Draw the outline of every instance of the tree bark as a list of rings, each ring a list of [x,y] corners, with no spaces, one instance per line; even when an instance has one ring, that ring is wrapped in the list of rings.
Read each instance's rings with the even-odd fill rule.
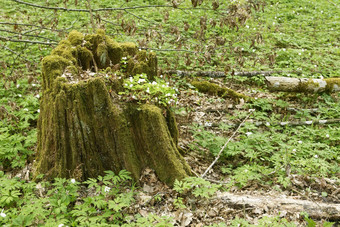
[[[311,93],[328,92],[335,92],[340,91],[340,78],[317,79],[300,78],[278,77],[265,77],[266,83],[270,91],[274,91],[295,92],[307,92]]]
[[[119,61],[114,51],[108,51],[107,55],[110,59],[103,59],[102,54],[98,56],[95,38],[100,39],[97,35],[83,38],[89,40],[88,48],[77,45],[74,49],[71,44],[71,50],[81,50],[68,56],[67,52],[69,48],[62,49],[67,42],[63,42],[51,53],[55,55],[48,56],[43,59],[43,94],[41,102],[41,110],[38,123],[38,143],[35,167],[35,175],[43,173],[46,178],[63,177],[84,180],[90,177],[96,177],[103,174],[105,170],[111,170],[117,173],[122,169],[130,171],[135,180],[139,179],[142,170],[147,167],[154,169],[161,181],[171,185],[175,179],[181,179],[191,174],[190,168],[177,150],[178,133],[174,115],[169,109],[162,109],[156,106],[148,104],[141,104],[121,101],[118,92],[123,89],[121,80],[114,78],[114,74],[110,75],[111,79],[107,79],[103,76],[108,74],[96,74],[96,77],[86,75],[83,71],[80,75],[68,73],[70,69],[91,68],[91,59],[96,59],[97,63],[101,68],[111,64],[106,61]],[[125,46],[117,43],[115,51],[121,51],[118,57],[128,56],[129,62],[126,69],[129,75],[139,72],[147,72],[150,76],[157,68],[155,56],[149,54],[148,61],[143,60],[137,56],[146,55],[145,50],[140,53],[129,44],[130,49]],[[73,62],[61,56],[72,57],[81,56],[83,57]],[[83,56],[88,53],[88,60]],[[105,46],[101,46],[101,50],[105,50]],[[107,39],[106,43],[114,42]],[[71,38],[76,34],[70,34]],[[83,48],[91,52],[86,52]]]
[[[304,212],[308,213],[309,217],[313,219],[327,219],[333,221],[340,221],[340,204],[333,204],[318,202],[312,202],[307,200],[303,200],[286,197],[260,196],[244,195],[240,195],[224,192],[215,198],[221,200],[229,206],[245,207],[257,209],[257,213],[265,213],[266,210],[273,209],[278,211],[283,212],[297,213]]]

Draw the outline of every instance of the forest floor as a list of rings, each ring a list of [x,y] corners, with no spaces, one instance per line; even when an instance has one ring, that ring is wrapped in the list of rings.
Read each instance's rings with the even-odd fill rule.
[[[315,220],[317,226],[322,226],[323,221],[339,221],[339,214],[335,213],[339,211],[340,198],[339,181],[322,177],[313,177],[291,174],[287,175],[291,181],[290,185],[286,187],[278,184],[270,184],[253,180],[248,181],[244,187],[230,186],[231,177],[221,171],[227,159],[223,158],[208,173],[205,177],[208,181],[229,186],[220,188],[218,194],[209,198],[195,198],[192,194],[184,198],[185,209],[176,209],[173,204],[178,195],[177,192],[160,183],[152,170],[146,170],[144,175],[142,192],[137,196],[142,205],[132,211],[141,214],[151,212],[161,216],[165,215],[174,217],[176,224],[183,226],[202,226],[223,223],[235,226],[246,226],[250,224],[265,226],[272,226],[276,225],[289,226],[286,220],[299,226],[306,226],[305,215],[312,209],[318,208],[319,212],[311,212],[311,219]],[[192,125],[202,126],[198,130],[205,130],[217,136],[223,136],[226,141],[231,136],[243,119],[230,119],[230,116],[238,114],[244,117],[248,112],[247,104],[242,101],[238,102],[230,98],[224,99],[218,97],[197,92],[190,90],[182,90],[177,107],[177,121],[180,134],[179,141],[179,146],[184,152],[185,158],[197,176],[201,176],[214,160],[209,150],[200,146],[200,150],[192,149],[192,145],[195,141]],[[255,83],[247,84],[231,78],[229,80],[223,79],[210,79],[209,82],[233,89],[238,92],[259,99],[263,98],[270,99],[275,103],[279,93],[271,93],[267,91],[256,92],[260,88]],[[289,94],[289,108],[299,111],[303,109],[312,109],[316,106],[312,103],[301,106],[301,100]],[[328,214],[319,204],[337,206],[337,210],[330,209]],[[288,110],[286,107],[268,111],[286,115]],[[233,125],[233,130],[225,130],[218,126],[222,124]],[[285,121],[297,121],[292,115],[289,120],[285,117]],[[305,202],[314,204],[309,208],[305,203],[301,205],[301,201]],[[239,201],[232,201],[232,197],[242,197]],[[162,197],[160,202],[154,199],[155,195]],[[226,191],[230,192],[225,197],[221,196]],[[245,122],[255,123],[254,118]],[[309,94],[310,98],[315,98],[315,95]],[[182,82],[187,79],[178,77]],[[336,93],[333,98],[338,101]],[[171,78],[174,84],[176,79]],[[326,197],[322,194],[328,192]],[[261,201],[253,203],[257,199]],[[266,126],[262,126],[264,131]],[[296,202],[289,201],[291,199]]]
[[[203,1],[202,5],[192,6],[199,1],[142,0],[128,1],[95,0],[89,1],[1,0],[0,5],[0,163],[0,225],[9,226],[55,226],[60,223],[71,226],[79,224],[112,222],[113,216],[124,223],[138,221],[140,217],[148,217],[152,214],[165,219],[151,218],[153,226],[172,217],[171,223],[178,226],[224,226],[248,226],[254,224],[261,226],[331,226],[330,222],[339,222],[340,188],[340,92],[312,94],[268,91],[262,75],[250,77],[235,76],[232,72],[278,71],[271,76],[314,79],[323,78],[339,78],[340,68],[340,46],[339,1],[330,0],[254,1]],[[85,34],[91,34],[97,28],[105,29],[106,34],[120,42],[134,42],[140,48],[157,53],[159,70],[218,71],[227,74],[222,78],[167,75],[163,77],[172,87],[178,88],[178,104],[171,107],[176,115],[180,136],[178,145],[182,154],[196,175],[201,177],[214,161],[224,144],[230,139],[214,166],[206,173],[204,182],[197,178],[176,183],[172,188],[159,182],[153,171],[146,168],[141,180],[142,185],[136,188],[130,208],[122,206],[117,211],[108,207],[107,202],[122,195],[127,198],[133,184],[129,180],[122,191],[106,193],[102,181],[95,186],[103,192],[95,194],[88,184],[82,183],[72,184],[69,179],[56,179],[52,182],[34,182],[30,177],[31,170],[37,143],[37,120],[40,112],[41,86],[41,62],[70,31],[77,30]],[[251,100],[232,97],[222,97],[197,91],[192,84],[192,80],[207,81],[249,96]],[[316,124],[321,121],[333,120],[333,124]],[[78,194],[65,193],[69,190],[80,190]],[[129,215],[128,219],[118,216],[123,213]],[[304,124],[289,124],[289,122],[299,122]]]

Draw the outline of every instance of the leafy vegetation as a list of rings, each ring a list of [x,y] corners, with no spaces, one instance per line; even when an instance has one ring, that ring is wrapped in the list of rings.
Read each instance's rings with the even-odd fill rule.
[[[226,189],[233,187],[246,188],[254,184],[269,185],[280,191],[293,189],[292,176],[310,176],[319,179],[329,178],[339,184],[340,131],[338,124],[288,126],[279,123],[291,121],[309,121],[340,118],[339,94],[270,94],[265,88],[263,77],[259,76],[248,78],[233,75],[232,71],[252,71],[269,70],[278,72],[279,76],[317,78],[340,77],[340,47],[339,2],[325,0],[313,1],[301,0],[243,1],[153,0],[118,1],[102,0],[82,1],[30,0],[26,2],[43,6],[48,8],[39,8],[21,4],[11,0],[2,0],[0,4],[0,60],[0,207],[0,223],[5,226],[94,226],[99,225],[154,226],[170,226],[175,222],[169,216],[160,217],[155,214],[127,216],[124,211],[136,203],[135,198],[139,191],[131,181],[128,173],[123,171],[116,175],[110,171],[104,176],[82,182],[66,179],[56,179],[52,182],[19,178],[15,176],[18,171],[33,162],[36,143],[36,126],[39,113],[40,83],[40,61],[72,30],[89,33],[98,28],[105,29],[107,34],[119,41],[129,41],[137,43],[139,48],[157,52],[162,76],[167,69],[202,71],[223,71],[228,75],[219,81],[243,91],[249,96],[256,97],[253,101],[227,111],[225,117],[237,125],[248,113],[248,109],[256,109],[251,118],[255,122],[265,122],[261,126],[247,122],[224,150],[215,169],[221,173],[220,177],[230,179]],[[198,99],[194,106],[200,106],[202,98],[189,83],[190,78],[179,78],[169,75],[167,82],[164,77],[151,82],[144,74],[124,79],[125,91],[120,94],[128,100],[157,103],[161,105],[173,105],[186,96],[198,95]],[[191,133],[194,139],[190,145],[191,151],[199,151],[208,160],[216,155],[235,129],[232,125],[220,123],[215,131],[205,125],[191,124]],[[176,182],[174,188],[177,194],[172,203],[175,210],[190,209],[188,198],[206,198],[212,196],[221,187],[200,178],[189,178]],[[296,226],[285,218],[275,217],[264,217],[257,222],[261,226]],[[232,226],[251,226],[249,221],[237,217],[228,224]],[[192,105],[175,107],[176,113],[184,112],[189,115],[195,111]],[[323,200],[333,192],[322,189],[309,189],[321,194]],[[71,9],[85,9],[81,11],[56,10],[47,7],[57,7]],[[306,217],[307,226],[316,226],[315,221]],[[100,8],[111,8],[110,10],[96,11]],[[324,226],[329,226],[329,222],[324,222]]]

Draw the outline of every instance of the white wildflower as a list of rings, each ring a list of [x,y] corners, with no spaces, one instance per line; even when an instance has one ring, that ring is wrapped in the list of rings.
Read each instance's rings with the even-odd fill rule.
[[[37,85],[33,83],[32,86],[35,87]]]
[[[152,85],[157,85],[157,83],[158,82],[154,81],[153,80]]]
[[[71,183],[75,184],[74,183],[77,181],[75,179],[71,179]]]
[[[252,135],[254,133],[250,132],[246,132],[245,134],[248,136]]]
[[[40,113],[40,109],[38,109],[37,112]]]
[[[150,93],[150,91],[148,87],[146,91],[148,93]]]
[[[314,155],[315,158],[318,158],[318,155]]]
[[[299,144],[302,144],[302,141],[298,141]]]
[[[129,77],[130,82],[133,82],[133,78],[131,77]]]
[[[326,134],[326,137],[329,138],[330,137],[329,134]]]
[[[136,99],[136,96],[134,95],[133,94],[132,99]]]
[[[163,78],[163,75],[160,75],[160,78]]]
[[[296,152],[296,149],[291,150],[294,152]]]
[[[126,60],[128,58],[126,57],[122,57],[123,60]]]
[[[28,108],[24,108],[25,111],[29,111]]]
[[[17,95],[20,97],[22,97],[22,95],[20,94]]]
[[[140,79],[139,78],[138,83],[142,83],[146,81],[145,79]]]
[[[58,227],[63,227],[65,225],[63,224],[59,224]]]
[[[110,187],[106,186],[105,185],[104,192],[108,192],[112,189]]]
[[[249,25],[246,25],[246,28],[249,29]]]
[[[4,210],[3,208],[0,214],[1,217],[5,218],[7,215],[3,212]]]
[[[34,97],[39,98],[40,98],[40,95],[38,94]]]
[[[130,86],[132,89],[133,85],[134,84],[130,84],[129,88]]]
[[[301,55],[300,51],[298,54],[299,55]]]
[[[19,88],[20,86],[20,84],[17,84],[16,87]]]

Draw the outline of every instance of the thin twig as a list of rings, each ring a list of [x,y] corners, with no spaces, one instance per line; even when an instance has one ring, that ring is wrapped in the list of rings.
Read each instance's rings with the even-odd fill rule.
[[[139,19],[147,22],[150,23],[157,24],[155,22],[148,20],[139,16],[132,13],[127,10],[124,10],[125,12]]]
[[[91,7],[90,2],[90,0],[87,0],[87,5],[90,15],[90,19],[92,26],[93,33],[97,32],[96,31],[96,26],[94,21]]]
[[[163,51],[167,51],[172,52],[170,51],[177,52],[188,52],[193,53],[197,54],[195,53],[201,53],[199,52],[193,51],[181,49],[161,49],[153,48],[139,47],[139,49],[147,50],[160,51],[160,52]]]
[[[228,139],[219,152],[215,159],[211,164],[201,176],[201,178],[205,178],[204,177],[212,167],[213,167],[220,157],[221,154],[227,145],[235,135],[237,132],[241,127],[246,120],[250,117],[253,112],[253,110],[250,110],[250,112],[245,118],[242,122],[234,132],[230,138]]]
[[[11,52],[12,53],[16,54],[18,56],[28,62],[34,63],[32,62],[34,61],[29,60],[26,58],[20,55],[22,54],[15,51],[4,45],[2,45],[3,48]]]
[[[92,9],[93,12],[106,11],[120,11],[136,9],[151,8],[173,8],[172,6],[168,5],[148,5],[146,6],[139,6],[120,8],[104,8]],[[86,12],[90,13],[90,10],[86,9],[72,9],[61,7],[49,7],[35,4],[26,2],[19,0],[10,0],[21,4],[22,4],[38,8],[53,10],[67,11],[78,12]]]
[[[3,29],[0,29],[0,31],[9,33],[23,36],[32,37],[39,38],[55,42],[57,41],[55,40],[44,37],[36,35],[25,34],[23,33],[11,31]]]
[[[23,26],[35,27],[45,30],[57,31],[61,31],[68,30],[68,28],[64,29],[53,29],[44,27],[31,24],[18,23],[6,22],[0,22],[0,24],[6,25]]]
[[[45,42],[30,40],[19,40],[13,39],[6,37],[0,36],[0,40],[14,42],[32,43],[35,44],[50,45],[54,45],[58,43],[55,42]]]
[[[171,5],[149,5],[145,6],[139,6],[120,8],[104,8],[92,9],[93,12],[106,11],[119,11],[130,10],[148,8],[175,8]],[[87,9],[72,9],[61,7],[49,7],[35,4],[26,2],[19,0],[10,0],[21,4],[27,5],[33,7],[45,9],[54,10],[66,11],[81,12],[91,12]],[[216,10],[208,8],[178,8],[176,9],[185,10],[212,10],[216,12],[219,11],[226,11],[224,10],[220,10],[218,9]]]

